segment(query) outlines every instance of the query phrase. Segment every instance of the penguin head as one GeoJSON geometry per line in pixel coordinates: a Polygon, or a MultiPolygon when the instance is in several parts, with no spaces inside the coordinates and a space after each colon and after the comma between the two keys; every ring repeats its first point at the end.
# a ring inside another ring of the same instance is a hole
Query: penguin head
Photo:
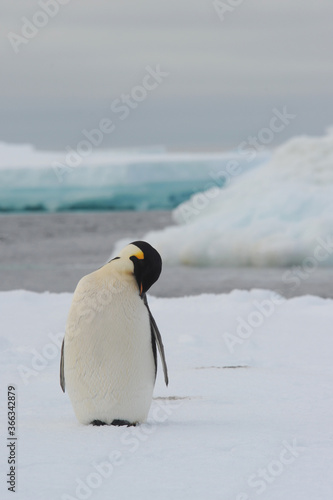
{"type": "Polygon", "coordinates": [[[134,270],[134,275],[140,291],[141,296],[148,291],[151,286],[158,280],[162,269],[162,260],[160,254],[148,243],[144,241],[134,241],[125,247],[119,254],[120,259],[126,258],[133,262],[134,270]]]}

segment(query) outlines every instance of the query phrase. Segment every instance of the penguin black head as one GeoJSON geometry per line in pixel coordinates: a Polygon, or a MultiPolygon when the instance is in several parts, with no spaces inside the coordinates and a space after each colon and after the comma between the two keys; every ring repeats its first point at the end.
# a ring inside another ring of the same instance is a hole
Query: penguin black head
{"type": "Polygon", "coordinates": [[[134,265],[134,275],[138,284],[141,296],[142,295],[147,292],[152,285],[158,280],[162,269],[162,261],[159,253],[148,243],[144,241],[137,241],[130,243],[141,251],[129,257],[134,265]]]}
{"type": "Polygon", "coordinates": [[[125,262],[131,261],[134,268],[133,273],[137,282],[141,296],[143,296],[156,281],[159,277],[162,269],[162,261],[158,252],[148,243],[144,241],[135,241],[126,246],[119,254],[119,256],[111,260],[121,259],[125,270],[127,266],[125,262]]]}

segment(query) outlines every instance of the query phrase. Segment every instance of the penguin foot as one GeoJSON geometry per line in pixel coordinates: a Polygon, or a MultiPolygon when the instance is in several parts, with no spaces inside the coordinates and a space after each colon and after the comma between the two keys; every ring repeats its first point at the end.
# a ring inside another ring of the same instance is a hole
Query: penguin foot
{"type": "Polygon", "coordinates": [[[126,420],[116,419],[112,421],[111,425],[120,426],[128,426],[126,427],[132,426],[136,426],[136,423],[132,423],[126,420]]]}
{"type": "Polygon", "coordinates": [[[99,420],[94,420],[90,423],[94,426],[100,426],[107,425],[106,423],[99,420]]]}

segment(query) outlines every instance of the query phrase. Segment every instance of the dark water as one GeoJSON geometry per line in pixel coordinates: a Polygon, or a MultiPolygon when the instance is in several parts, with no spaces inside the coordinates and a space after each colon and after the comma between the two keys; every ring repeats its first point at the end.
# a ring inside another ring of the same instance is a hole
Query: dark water
{"type": "MultiPolygon", "coordinates": [[[[150,229],[159,229],[172,224],[171,212],[95,212],[44,214],[16,214],[0,215],[0,290],[25,289],[35,291],[72,292],[81,277],[101,266],[109,257],[115,243],[122,238],[140,239],[150,229]]],[[[260,288],[278,290],[287,297],[310,294],[333,298],[333,269],[317,269],[299,282],[298,287],[292,287],[283,277],[287,269],[275,268],[214,268],[170,267],[164,266],[161,277],[151,290],[151,295],[168,297],[209,293],[226,293],[236,288],[241,289],[260,288]]]]}

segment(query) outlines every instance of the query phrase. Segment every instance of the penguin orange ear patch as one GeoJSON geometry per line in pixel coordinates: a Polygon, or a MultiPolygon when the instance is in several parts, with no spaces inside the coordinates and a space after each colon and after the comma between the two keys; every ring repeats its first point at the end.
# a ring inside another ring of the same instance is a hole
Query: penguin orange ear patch
{"type": "Polygon", "coordinates": [[[139,260],[143,260],[144,258],[144,254],[140,249],[134,256],[138,258],[139,260]]]}

